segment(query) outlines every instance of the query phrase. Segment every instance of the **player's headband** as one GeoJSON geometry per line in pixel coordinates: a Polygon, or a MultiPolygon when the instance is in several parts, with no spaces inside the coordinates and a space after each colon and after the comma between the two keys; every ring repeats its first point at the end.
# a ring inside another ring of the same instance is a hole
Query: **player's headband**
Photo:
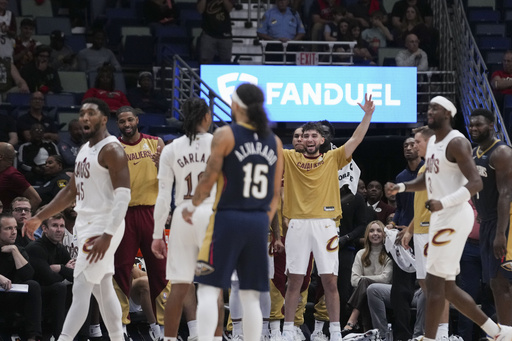
{"type": "Polygon", "coordinates": [[[232,102],[237,103],[239,107],[243,108],[241,109],[246,109],[248,108],[246,104],[241,100],[237,94],[236,89],[231,96],[232,102]]]}
{"type": "Polygon", "coordinates": [[[432,98],[430,102],[431,103],[439,104],[441,106],[445,109],[449,111],[450,111],[452,117],[454,117],[456,115],[457,111],[456,107],[454,105],[451,101],[446,98],[442,96],[437,96],[433,98],[432,98]]]}

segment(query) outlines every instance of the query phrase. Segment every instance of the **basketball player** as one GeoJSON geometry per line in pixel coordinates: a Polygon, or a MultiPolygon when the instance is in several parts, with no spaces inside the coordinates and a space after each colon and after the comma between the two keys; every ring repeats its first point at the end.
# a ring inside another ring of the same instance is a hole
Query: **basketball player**
{"type": "Polygon", "coordinates": [[[106,103],[96,98],[87,98],[82,103],[79,120],[88,142],[83,145],[76,159],[74,175],[69,182],[46,207],[25,223],[22,232],[31,235],[41,225],[42,221],[63,210],[76,200],[77,218],[75,224],[79,246],[74,273],[73,300],[67,315],[59,341],[72,341],[85,320],[88,312],[91,292],[98,302],[101,314],[111,340],[124,341],[121,319],[121,308],[112,284],[112,278],[114,271],[114,254],[122,238],[124,231],[124,220],[130,199],[130,179],[126,155],[119,141],[108,133],[106,126],[110,111],[106,103]]]}
{"type": "Polygon", "coordinates": [[[208,197],[215,182],[220,190],[217,193],[216,206],[199,255],[196,271],[198,286],[198,308],[197,312],[199,341],[211,341],[217,323],[216,304],[218,296],[222,288],[229,288],[233,270],[237,270],[240,286],[240,296],[243,312],[243,329],[245,341],[260,341],[262,326],[262,313],[260,307],[260,292],[269,291],[267,253],[267,238],[270,222],[275,214],[280,193],[282,166],[282,142],[269,129],[267,116],[263,107],[264,95],[257,86],[250,84],[242,84],[232,94],[232,110],[233,124],[219,128],[213,137],[211,154],[204,174],[200,181],[193,198],[183,211],[183,218],[190,223],[195,219],[194,211],[208,197]]]}
{"type": "Polygon", "coordinates": [[[156,258],[151,250],[153,223],[153,211],[158,191],[158,183],[157,176],[160,153],[165,145],[161,138],[140,133],[138,129],[138,118],[133,107],[124,106],[117,110],[117,122],[121,134],[119,138],[128,158],[128,165],[130,172],[131,199],[125,220],[125,234],[115,254],[115,269],[114,280],[117,285],[116,290],[123,312],[123,325],[129,324],[129,298],[132,269],[135,257],[140,248],[145,261],[148,277],[151,301],[157,323],[150,324],[151,330],[158,339],[160,335],[160,329],[157,324],[163,325],[163,315],[164,310],[162,296],[167,295],[165,273],[165,260],[156,258]]]}
{"type": "Polygon", "coordinates": [[[172,288],[165,307],[165,320],[164,341],[176,341],[184,303],[187,295],[192,295],[195,303],[195,289],[193,284],[195,265],[211,214],[216,191],[215,185],[210,195],[197,209],[192,227],[184,221],[181,212],[190,201],[196,190],[200,177],[204,173],[207,162],[210,156],[212,136],[208,131],[213,119],[208,106],[203,99],[195,98],[186,101],[183,106],[183,110],[185,119],[183,127],[186,135],[175,140],[163,149],[158,175],[159,189],[154,215],[155,225],[153,235],[152,250],[156,257],[163,260],[167,255],[167,279],[171,281],[172,288]],[[169,248],[167,252],[163,234],[164,227],[170,208],[174,179],[176,179],[175,209],[172,219],[169,237],[169,248]]]}
{"type": "Polygon", "coordinates": [[[478,147],[473,150],[473,158],[483,182],[483,188],[473,199],[481,222],[480,229],[480,248],[482,256],[482,265],[485,281],[490,283],[494,299],[499,324],[512,325],[512,300],[511,283],[512,277],[510,237],[510,218],[512,195],[512,149],[495,137],[495,115],[487,109],[476,109],[471,113],[469,131],[474,142],[478,143],[478,147]]]}
{"type": "Polygon", "coordinates": [[[426,171],[414,180],[404,183],[388,186],[388,192],[394,195],[398,192],[427,190],[428,198],[424,206],[431,211],[427,265],[426,285],[428,293],[427,297],[424,341],[435,340],[437,328],[445,305],[445,299],[451,302],[458,310],[477,324],[494,340],[512,340],[512,327],[496,324],[481,311],[470,296],[456,285],[455,279],[460,270],[459,263],[466,240],[473,227],[474,217],[473,211],[468,200],[482,189],[482,182],[471,155],[471,147],[469,142],[460,132],[452,129],[451,123],[457,111],[452,102],[441,96],[436,96],[430,102],[428,112],[428,126],[436,133],[428,142],[426,154],[426,171]]]}
{"type": "Polygon", "coordinates": [[[305,148],[304,154],[289,149],[284,151],[285,166],[284,175],[284,206],[283,215],[290,220],[286,237],[285,249],[287,257],[286,262],[286,270],[288,274],[288,286],[285,297],[285,320],[283,328],[283,335],[287,341],[293,341],[295,333],[293,323],[301,288],[311,252],[313,253],[325,292],[327,308],[330,324],[331,341],[341,340],[339,295],[337,289],[338,257],[338,238],[335,221],[341,214],[340,194],[338,179],[338,171],[351,161],[351,155],[363,139],[368,129],[375,108],[372,100],[365,95],[365,104],[360,106],[365,112],[364,118],[345,145],[325,154],[320,153],[319,148],[325,142],[323,126],[317,122],[310,122],[303,126],[303,141],[305,148]]]}

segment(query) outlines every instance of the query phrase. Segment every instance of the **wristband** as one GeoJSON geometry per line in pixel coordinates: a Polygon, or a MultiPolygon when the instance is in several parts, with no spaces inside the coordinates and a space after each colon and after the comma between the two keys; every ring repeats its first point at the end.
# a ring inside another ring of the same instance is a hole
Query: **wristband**
{"type": "Polygon", "coordinates": [[[191,200],[186,204],[185,208],[186,210],[192,213],[194,213],[197,207],[198,206],[193,205],[192,200],[191,200]]]}
{"type": "Polygon", "coordinates": [[[406,187],[405,183],[399,183],[397,184],[398,188],[398,192],[400,193],[405,192],[406,188],[406,187]]]}

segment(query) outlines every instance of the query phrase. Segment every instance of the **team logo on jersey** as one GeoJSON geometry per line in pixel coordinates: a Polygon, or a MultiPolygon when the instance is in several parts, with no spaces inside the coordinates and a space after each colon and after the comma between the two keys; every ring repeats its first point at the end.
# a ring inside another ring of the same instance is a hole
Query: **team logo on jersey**
{"type": "Polygon", "coordinates": [[[339,239],[338,235],[336,235],[334,236],[328,240],[326,247],[326,250],[329,252],[334,252],[338,250],[339,246],[339,239]]]}
{"type": "Polygon", "coordinates": [[[75,177],[82,178],[89,178],[90,176],[90,164],[87,160],[87,156],[83,161],[79,161],[76,163],[75,172],[75,177]]]}
{"type": "Polygon", "coordinates": [[[324,206],[323,210],[327,212],[335,211],[335,207],[333,206],[324,206]]]}
{"type": "Polygon", "coordinates": [[[436,173],[436,175],[439,171],[439,159],[437,159],[435,158],[435,154],[432,154],[431,156],[426,159],[426,172],[431,173],[436,173]]]}
{"type": "Polygon", "coordinates": [[[86,254],[90,253],[91,252],[94,245],[93,241],[99,237],[100,236],[94,236],[87,239],[86,240],[83,246],[82,251],[86,254]]]}
{"type": "Polygon", "coordinates": [[[148,149],[149,150],[150,149],[148,145],[146,144],[148,143],[144,143],[142,147],[142,149],[148,149]]]}
{"type": "Polygon", "coordinates": [[[443,237],[447,237],[454,233],[455,231],[454,229],[446,228],[447,229],[442,229],[436,232],[432,239],[432,244],[436,246],[442,246],[447,244],[451,242],[451,240],[443,240],[443,237]]]}
{"type": "Polygon", "coordinates": [[[198,261],[196,264],[195,275],[198,276],[207,275],[213,273],[215,270],[213,266],[207,263],[202,261],[198,261]]]}
{"type": "Polygon", "coordinates": [[[512,271],[512,261],[505,261],[505,262],[501,264],[501,267],[506,270],[508,271],[512,271]]]}
{"type": "Polygon", "coordinates": [[[232,73],[225,74],[217,78],[217,84],[220,95],[222,99],[228,103],[231,103],[231,96],[235,90],[237,86],[243,83],[250,83],[256,85],[258,84],[258,77],[245,73],[232,72],[232,73]],[[230,85],[227,84],[230,83],[230,85]]]}
{"type": "Polygon", "coordinates": [[[424,245],[423,252],[424,257],[427,257],[428,253],[429,242],[428,244],[428,242],[424,245]]]}

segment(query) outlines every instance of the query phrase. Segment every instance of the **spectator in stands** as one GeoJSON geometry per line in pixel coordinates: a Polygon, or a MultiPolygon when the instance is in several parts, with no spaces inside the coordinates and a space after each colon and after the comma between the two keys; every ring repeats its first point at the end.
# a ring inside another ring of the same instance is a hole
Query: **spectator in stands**
{"type": "Polygon", "coordinates": [[[99,29],[93,31],[92,47],[81,50],[77,55],[78,67],[79,70],[87,72],[95,71],[99,68],[109,63],[116,71],[122,71],[121,67],[114,54],[111,50],[104,47],[106,36],[105,32],[99,29]]]}
{"type": "Polygon", "coordinates": [[[354,291],[348,302],[353,309],[349,319],[343,331],[346,333],[354,332],[359,329],[358,321],[361,317],[363,324],[363,331],[370,329],[372,324],[368,306],[367,295],[367,289],[370,284],[375,283],[391,283],[392,273],[393,269],[391,260],[388,256],[384,247],[385,231],[385,226],[381,221],[377,220],[369,223],[366,229],[364,237],[364,248],[357,252],[352,269],[351,281],[354,291]]]}
{"type": "Polygon", "coordinates": [[[31,140],[30,131],[31,128],[34,123],[41,123],[45,129],[43,138],[51,141],[58,142],[59,138],[58,133],[58,129],[53,119],[49,117],[47,113],[43,110],[45,98],[43,93],[39,91],[33,92],[30,100],[28,113],[20,116],[17,121],[18,131],[22,142],[27,142],[31,140]]]}
{"type": "MultiPolygon", "coordinates": [[[[328,41],[333,41],[342,40],[338,38],[340,38],[348,34],[349,21],[345,18],[346,10],[342,7],[336,7],[333,11],[333,20],[329,22],[325,23],[323,33],[323,40],[328,41]]],[[[316,40],[322,40],[321,38],[316,40]]]]}
{"type": "Polygon", "coordinates": [[[361,195],[362,195],[366,202],[367,198],[367,192],[366,185],[364,181],[365,180],[359,179],[358,183],[357,192],[361,195]]]}
{"type": "Polygon", "coordinates": [[[20,73],[22,77],[27,82],[30,92],[39,91],[44,94],[51,93],[61,93],[62,88],[59,76],[57,70],[50,66],[49,60],[52,49],[47,45],[38,45],[35,50],[35,56],[34,60],[27,64],[21,69],[20,73]]]}
{"type": "Polygon", "coordinates": [[[17,237],[16,221],[9,213],[2,213],[0,216],[0,247],[2,251],[0,254],[0,287],[7,292],[0,295],[0,315],[4,318],[11,319],[15,316],[17,312],[22,314],[24,318],[23,329],[21,335],[29,341],[33,341],[37,340],[42,336],[41,329],[41,311],[42,307],[41,298],[41,290],[39,284],[32,279],[34,272],[32,267],[28,262],[28,256],[23,248],[15,245],[16,235],[17,237]],[[24,284],[28,285],[28,292],[20,293],[8,292],[12,287],[13,284],[24,284]]]}
{"type": "Polygon", "coordinates": [[[373,180],[368,183],[367,188],[367,201],[368,205],[372,207],[376,213],[378,218],[383,224],[387,224],[387,219],[389,215],[395,212],[396,209],[382,201],[383,193],[383,189],[382,185],[379,181],[373,180]]]}
{"type": "MultiPolygon", "coordinates": [[[[512,49],[505,52],[503,59],[503,70],[499,70],[494,72],[491,77],[491,85],[495,92],[501,95],[501,96],[506,95],[512,95],[512,49]]],[[[501,104],[501,101],[497,102],[501,104]]]]}
{"type": "Polygon", "coordinates": [[[45,205],[49,203],[56,195],[61,189],[68,185],[70,177],[63,168],[63,158],[59,155],[50,155],[47,159],[44,168],[44,179],[45,181],[43,185],[36,189],[42,200],[41,205],[45,205]]]}
{"type": "Polygon", "coordinates": [[[3,122],[0,126],[0,142],[7,142],[15,147],[18,143],[18,137],[15,119],[10,116],[0,114],[0,120],[3,122]]]}
{"type": "Polygon", "coordinates": [[[419,10],[419,12],[425,23],[428,27],[432,27],[433,21],[433,13],[431,8],[425,0],[397,0],[393,6],[391,15],[392,25],[395,28],[400,28],[403,19],[406,14],[406,11],[409,6],[416,6],[419,10]]]}
{"type": "Polygon", "coordinates": [[[0,0],[0,58],[8,57],[12,60],[14,48],[16,33],[17,35],[17,27],[15,17],[11,11],[7,9],[9,0],[0,0]]]}
{"type": "Polygon", "coordinates": [[[32,185],[41,185],[44,181],[44,166],[48,157],[48,156],[58,154],[58,147],[50,140],[44,139],[44,126],[40,123],[36,123],[32,125],[30,132],[30,141],[21,145],[19,149],[18,162],[18,168],[32,185]]]}
{"type": "Polygon", "coordinates": [[[399,51],[395,59],[397,66],[416,66],[418,71],[428,71],[428,59],[427,54],[423,50],[419,48],[419,40],[417,36],[413,33],[409,33],[406,37],[405,42],[406,49],[399,51]]]}
{"type": "Polygon", "coordinates": [[[225,0],[221,1],[215,0],[199,0],[197,3],[197,11],[202,14],[202,32],[199,40],[200,64],[210,64],[214,61],[214,57],[217,55],[218,61],[222,63],[231,63],[232,49],[232,35],[230,14],[235,2],[234,0],[225,0]]]}
{"type": "Polygon", "coordinates": [[[31,241],[26,234],[24,237],[21,232],[23,224],[25,223],[25,221],[32,217],[32,207],[27,197],[17,197],[12,200],[11,207],[12,214],[15,219],[17,223],[17,235],[15,244],[24,247],[28,245],[31,241]]]}
{"type": "MultiPolygon", "coordinates": [[[[6,99],[6,93],[11,92],[29,93],[27,84],[23,78],[21,77],[19,72],[15,65],[12,62],[12,57],[7,57],[5,58],[0,58],[0,92],[2,99],[6,99]]],[[[1,37],[0,40],[1,43],[1,37]]]]}
{"type": "Polygon", "coordinates": [[[26,65],[33,61],[34,57],[34,53],[37,46],[41,44],[41,43],[33,39],[32,37],[35,31],[35,21],[30,18],[26,18],[21,21],[20,26],[20,33],[18,37],[15,41],[15,45],[13,55],[13,59],[16,66],[20,70],[26,65]]]}
{"type": "Polygon", "coordinates": [[[53,30],[50,35],[50,47],[52,48],[50,56],[50,66],[54,69],[58,71],[74,71],[77,67],[77,63],[76,54],[71,47],[65,44],[65,35],[62,31],[58,30],[53,30]]]}
{"type": "MultiPolygon", "coordinates": [[[[302,40],[305,35],[305,28],[298,13],[289,7],[289,0],[276,0],[276,6],[266,11],[257,30],[258,38],[264,40],[278,40],[282,42],[287,42],[291,40],[302,40]]],[[[280,45],[268,44],[265,51],[282,51],[284,46],[280,45]]],[[[266,56],[266,60],[283,61],[282,56],[271,55],[266,56]]],[[[293,47],[288,47],[288,51],[293,50],[298,50],[297,46],[293,47]]],[[[291,54],[289,61],[295,61],[295,56],[291,54]]]]}
{"type": "Polygon", "coordinates": [[[332,24],[337,25],[342,18],[347,18],[347,13],[346,8],[342,7],[344,1],[340,0],[315,0],[311,7],[311,16],[313,25],[311,29],[311,41],[317,41],[322,40],[322,33],[327,25],[332,24]]]}
{"type": "Polygon", "coordinates": [[[169,105],[166,99],[161,93],[154,90],[153,85],[153,76],[151,72],[145,71],[138,74],[138,87],[128,90],[127,98],[134,108],[139,109],[145,113],[166,113],[169,109],[169,105]]]}
{"type": "Polygon", "coordinates": [[[372,54],[370,51],[368,42],[361,37],[361,28],[359,22],[355,21],[351,24],[350,28],[350,37],[349,35],[351,41],[355,41],[358,43],[354,46],[353,55],[354,53],[353,61],[355,65],[376,65],[374,60],[378,54],[372,54]]]}
{"type": "Polygon", "coordinates": [[[82,127],[77,119],[72,119],[68,124],[68,134],[63,136],[58,144],[59,152],[63,159],[64,163],[64,168],[69,168],[73,169],[74,167],[76,157],[80,148],[84,142],[84,139],[82,127]]]}
{"type": "Polygon", "coordinates": [[[33,187],[28,182],[24,176],[15,168],[13,166],[15,156],[15,152],[14,148],[10,143],[0,142],[0,201],[2,201],[3,205],[6,209],[10,207],[13,199],[19,196],[23,196],[28,198],[32,207],[38,207],[41,201],[40,197],[33,187]]]}
{"type": "Polygon", "coordinates": [[[400,47],[405,46],[405,39],[409,33],[413,33],[419,38],[419,47],[424,50],[429,58],[429,63],[433,65],[437,63],[436,58],[436,53],[438,37],[438,31],[431,27],[430,28],[425,25],[417,6],[409,6],[406,10],[405,14],[400,27],[398,29],[394,29],[394,45],[400,47]]]}
{"type": "Polygon", "coordinates": [[[383,23],[384,17],[383,12],[379,10],[380,11],[374,11],[370,17],[371,27],[364,30],[361,35],[364,40],[368,42],[371,52],[376,56],[380,47],[386,47],[388,41],[392,41],[395,39],[389,30],[383,23]]]}
{"type": "Polygon", "coordinates": [[[143,9],[144,17],[148,23],[158,23],[162,24],[175,23],[177,18],[177,13],[175,9],[175,5],[174,0],[144,0],[143,9]]]}
{"type": "Polygon", "coordinates": [[[101,99],[107,103],[112,113],[115,113],[120,107],[125,106],[131,106],[131,105],[123,92],[119,90],[115,90],[115,86],[114,69],[111,65],[106,65],[99,68],[96,78],[94,87],[89,89],[84,95],[83,99],[93,97],[101,99]]]}
{"type": "Polygon", "coordinates": [[[387,21],[387,13],[385,9],[381,3],[377,0],[358,0],[357,2],[348,7],[348,11],[352,14],[354,18],[358,20],[362,28],[365,29],[370,27],[370,17],[373,12],[379,10],[385,15],[383,21],[386,25],[387,21]]]}
{"type": "Polygon", "coordinates": [[[30,264],[34,270],[34,279],[40,284],[42,297],[43,311],[43,320],[51,326],[50,330],[45,330],[43,323],[43,338],[49,340],[52,335],[57,339],[60,336],[65,318],[66,310],[66,292],[68,286],[64,280],[73,282],[73,272],[75,264],[75,260],[71,258],[65,246],[61,244],[64,234],[66,230],[64,217],[61,212],[41,222],[43,234],[41,238],[29,244],[26,248],[30,264]]]}

